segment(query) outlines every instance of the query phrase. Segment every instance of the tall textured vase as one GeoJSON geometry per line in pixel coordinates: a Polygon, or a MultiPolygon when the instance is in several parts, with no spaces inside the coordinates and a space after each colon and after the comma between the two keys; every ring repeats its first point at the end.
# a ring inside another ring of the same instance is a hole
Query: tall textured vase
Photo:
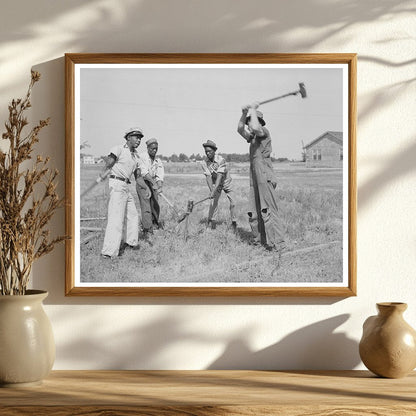
{"type": "Polygon", "coordinates": [[[55,358],[55,346],[51,324],[43,308],[43,300],[47,297],[48,293],[44,291],[28,290],[25,295],[0,296],[0,386],[5,387],[21,386],[39,384],[49,373],[52,368],[55,358]]]}
{"type": "Polygon", "coordinates": [[[368,369],[377,375],[390,378],[400,378],[405,376],[411,372],[416,366],[416,331],[403,319],[403,313],[407,308],[407,304],[403,303],[377,303],[378,315],[369,317],[364,323],[363,328],[363,335],[359,345],[359,350],[360,356],[363,362],[368,369]]]}

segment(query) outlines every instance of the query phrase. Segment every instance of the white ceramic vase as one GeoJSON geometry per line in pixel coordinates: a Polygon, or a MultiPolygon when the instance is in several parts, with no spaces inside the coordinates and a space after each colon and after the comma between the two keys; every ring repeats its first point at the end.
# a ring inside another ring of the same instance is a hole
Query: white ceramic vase
{"type": "Polygon", "coordinates": [[[5,387],[21,386],[39,384],[49,373],[52,368],[55,358],[55,345],[51,323],[44,310],[42,302],[48,295],[47,291],[33,290],[28,290],[25,295],[10,295],[0,296],[0,386],[5,387]]]}

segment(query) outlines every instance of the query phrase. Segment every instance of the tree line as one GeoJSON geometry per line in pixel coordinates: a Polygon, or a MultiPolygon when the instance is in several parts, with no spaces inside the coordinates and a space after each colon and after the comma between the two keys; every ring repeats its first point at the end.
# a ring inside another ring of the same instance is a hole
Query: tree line
{"type": "MultiPolygon", "coordinates": [[[[205,156],[199,153],[195,154],[194,153],[189,156],[183,153],[173,154],[169,156],[161,155],[157,155],[161,160],[165,162],[193,162],[202,161],[205,156]]],[[[234,162],[236,163],[249,162],[250,158],[249,157],[249,153],[240,154],[234,153],[218,153],[228,162],[234,162]]],[[[284,162],[289,160],[286,158],[277,158],[271,157],[272,161],[284,162]]]]}
{"type": "MultiPolygon", "coordinates": [[[[168,156],[159,154],[156,156],[164,162],[171,162],[175,163],[182,162],[196,162],[201,161],[206,157],[203,155],[194,153],[189,156],[183,153],[175,154],[168,156]]],[[[247,153],[242,154],[232,153],[219,153],[227,162],[240,163],[249,162],[249,154],[247,153]]],[[[277,158],[271,157],[272,162],[286,162],[290,160],[287,158],[277,158]]],[[[108,155],[103,155],[97,160],[105,160],[108,155]]],[[[87,154],[81,153],[81,158],[84,156],[88,156],[87,154]]]]}

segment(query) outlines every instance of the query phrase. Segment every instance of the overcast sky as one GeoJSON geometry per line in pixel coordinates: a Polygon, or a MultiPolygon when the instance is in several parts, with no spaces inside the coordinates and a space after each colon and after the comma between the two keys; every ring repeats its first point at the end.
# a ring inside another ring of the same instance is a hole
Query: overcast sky
{"type": "Polygon", "coordinates": [[[300,82],[304,82],[308,96],[304,100],[298,94],[260,106],[272,137],[273,153],[274,157],[287,157],[291,159],[300,159],[302,150],[302,141],[306,144],[326,131],[343,131],[343,70],[338,67],[327,65],[321,68],[315,68],[305,64],[297,67],[214,68],[198,68],[189,65],[185,68],[146,68],[142,65],[131,68],[110,66],[80,67],[80,141],[87,141],[90,146],[85,152],[98,156],[108,154],[111,147],[124,142],[123,133],[130,127],[139,126],[144,129],[145,136],[138,151],[146,151],[145,140],[155,136],[159,142],[159,153],[168,156],[174,153],[203,154],[202,143],[208,139],[216,141],[219,153],[248,153],[248,145],[236,131],[242,105],[255,101],[260,101],[298,90],[300,82]]]}

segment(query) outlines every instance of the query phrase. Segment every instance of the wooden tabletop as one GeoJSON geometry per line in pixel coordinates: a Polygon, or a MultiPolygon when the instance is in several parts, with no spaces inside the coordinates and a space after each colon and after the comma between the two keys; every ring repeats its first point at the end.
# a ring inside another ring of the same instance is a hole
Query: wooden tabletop
{"type": "Polygon", "coordinates": [[[385,379],[376,377],[366,371],[232,371],[54,371],[38,387],[0,388],[0,415],[72,415],[98,415],[102,416],[125,415],[169,416],[174,415],[200,416],[217,415],[259,416],[263,415],[308,416],[315,415],[324,416],[401,415],[416,415],[416,372],[402,379],[385,379]]]}

